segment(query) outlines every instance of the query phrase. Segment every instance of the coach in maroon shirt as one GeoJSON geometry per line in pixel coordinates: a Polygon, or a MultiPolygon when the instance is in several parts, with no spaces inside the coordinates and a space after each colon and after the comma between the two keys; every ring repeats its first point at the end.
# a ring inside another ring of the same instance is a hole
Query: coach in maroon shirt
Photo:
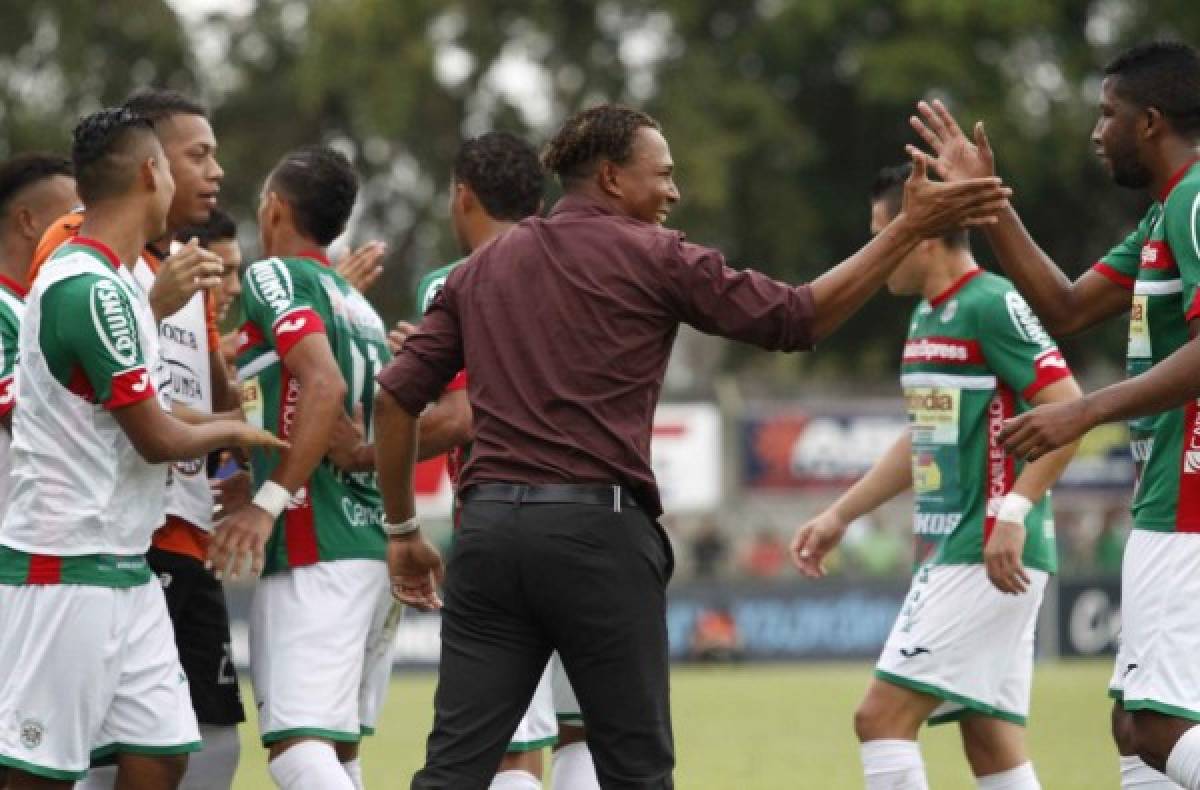
{"type": "Polygon", "coordinates": [[[686,242],[681,233],[661,227],[679,196],[667,143],[653,118],[630,108],[604,104],[571,117],[544,151],[543,163],[561,179],[565,195],[547,218],[529,218],[479,251],[453,274],[395,360],[381,373],[375,420],[379,482],[384,498],[394,592],[403,602],[425,609],[442,605],[435,592],[443,564],[415,521],[412,481],[417,417],[461,368],[471,370],[468,393],[474,415],[475,443],[459,484],[465,506],[444,595],[440,673],[426,765],[413,779],[412,788],[486,789],[553,649],[558,650],[580,703],[602,788],[671,788],[674,760],[669,709],[665,593],[673,564],[669,543],[657,521],[662,509],[650,462],[650,427],[679,323],[772,350],[807,351],[862,305],[917,243],[956,226],[990,221],[1008,193],[995,178],[941,185],[926,180],[924,162],[918,161],[899,216],[859,252],[808,285],[790,286],[755,272],[729,269],[719,251],[686,242]]]}

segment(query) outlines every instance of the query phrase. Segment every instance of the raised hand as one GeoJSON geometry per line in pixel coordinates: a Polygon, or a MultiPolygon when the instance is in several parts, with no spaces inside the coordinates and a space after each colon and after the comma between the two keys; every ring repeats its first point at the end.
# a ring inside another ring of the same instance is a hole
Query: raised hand
{"type": "Polygon", "coordinates": [[[1029,461],[1033,461],[1058,448],[1071,443],[1078,439],[1096,424],[1090,416],[1084,399],[1042,405],[1019,416],[1006,420],[997,438],[1011,455],[1029,461]]]}
{"type": "Polygon", "coordinates": [[[927,154],[910,146],[909,150],[913,163],[913,172],[905,186],[902,212],[906,220],[920,236],[927,238],[938,236],[960,227],[994,224],[1013,192],[996,177],[973,178],[949,183],[929,181],[928,172],[932,161],[927,154]]]}
{"type": "Polygon", "coordinates": [[[408,535],[390,538],[388,544],[388,563],[393,595],[398,601],[421,611],[431,611],[441,608],[442,602],[437,593],[437,588],[444,578],[444,565],[439,553],[419,530],[408,535]]]}
{"type": "Polygon", "coordinates": [[[824,562],[826,555],[839,544],[848,525],[841,520],[830,510],[826,510],[798,528],[790,547],[793,562],[802,574],[810,578],[822,578],[826,573],[824,562]]]}
{"type": "Polygon", "coordinates": [[[199,246],[197,238],[192,238],[175,253],[171,255],[161,263],[148,297],[156,319],[160,320],[177,312],[200,290],[217,287],[221,282],[225,270],[221,257],[199,246]]]}
{"type": "Polygon", "coordinates": [[[973,132],[974,141],[968,139],[954,118],[939,99],[932,102],[920,101],[917,106],[920,117],[911,116],[909,120],[911,126],[935,154],[930,163],[935,172],[945,181],[958,181],[995,175],[994,156],[982,121],[976,122],[973,132]]]}
{"type": "Polygon", "coordinates": [[[386,243],[377,240],[368,242],[352,252],[345,255],[336,263],[335,270],[360,293],[364,293],[374,285],[383,273],[383,268],[380,262],[386,251],[386,243]]]}

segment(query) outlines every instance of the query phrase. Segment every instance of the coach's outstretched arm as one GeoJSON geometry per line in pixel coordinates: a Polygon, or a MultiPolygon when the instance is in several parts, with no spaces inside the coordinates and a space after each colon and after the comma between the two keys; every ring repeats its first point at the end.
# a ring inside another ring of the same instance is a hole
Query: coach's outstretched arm
{"type": "Polygon", "coordinates": [[[947,183],[932,182],[927,178],[925,157],[915,155],[913,172],[905,186],[902,210],[888,226],[858,252],[810,283],[815,311],[813,331],[815,341],[829,335],[881,288],[892,271],[919,242],[957,227],[994,224],[998,212],[1006,205],[1011,192],[998,178],[990,176],[947,183]]]}
{"type": "MultiPolygon", "coordinates": [[[[1071,335],[1129,310],[1131,292],[1091,269],[1072,282],[1061,269],[1033,240],[1012,204],[1007,202],[997,215],[997,222],[985,226],[983,230],[1001,266],[1033,308],[1049,332],[1057,336],[1071,335]]],[[[929,158],[929,166],[949,182],[995,175],[994,155],[981,121],[973,129],[974,141],[968,139],[944,105],[936,101],[918,103],[919,116],[910,117],[910,124],[937,156],[929,158]]],[[[921,152],[909,147],[914,159],[921,158],[921,152]]]]}

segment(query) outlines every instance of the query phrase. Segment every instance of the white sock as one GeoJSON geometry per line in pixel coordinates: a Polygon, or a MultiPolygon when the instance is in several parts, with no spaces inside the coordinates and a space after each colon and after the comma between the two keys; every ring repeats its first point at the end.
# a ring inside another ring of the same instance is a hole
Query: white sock
{"type": "Polygon", "coordinates": [[[353,759],[342,763],[342,768],[350,779],[354,786],[355,790],[364,790],[365,786],[363,780],[361,761],[357,757],[353,759]]]}
{"type": "Polygon", "coordinates": [[[543,784],[532,774],[522,770],[508,770],[496,774],[488,790],[541,790],[543,784]]]}
{"type": "Polygon", "coordinates": [[[880,739],[862,743],[860,750],[865,779],[866,790],[929,790],[919,746],[916,741],[889,739],[880,739]]]}
{"type": "Polygon", "coordinates": [[[201,725],[200,730],[203,742],[203,749],[190,755],[186,772],[178,790],[227,790],[231,787],[240,757],[240,740],[236,726],[201,725]]]}
{"type": "Polygon", "coordinates": [[[1120,756],[1121,790],[1181,790],[1178,786],[1164,775],[1145,763],[1138,756],[1120,756]]]}
{"type": "Polygon", "coordinates": [[[308,740],[297,743],[269,762],[268,769],[277,786],[283,790],[355,790],[354,786],[338,759],[333,746],[325,742],[308,740]]]}
{"type": "Polygon", "coordinates": [[[113,790],[116,783],[117,765],[106,765],[90,769],[86,778],[78,782],[75,786],[76,790],[113,790]]]}
{"type": "Polygon", "coordinates": [[[1031,761],[1028,761],[1017,767],[1004,771],[977,778],[977,787],[981,790],[1042,790],[1031,761]]]}
{"type": "Polygon", "coordinates": [[[1181,736],[1169,754],[1166,765],[1166,775],[1187,790],[1200,790],[1200,727],[1194,725],[1181,736]]]}
{"type": "Polygon", "coordinates": [[[575,742],[562,747],[554,751],[552,761],[552,786],[558,790],[600,790],[592,757],[586,742],[575,742]]]}

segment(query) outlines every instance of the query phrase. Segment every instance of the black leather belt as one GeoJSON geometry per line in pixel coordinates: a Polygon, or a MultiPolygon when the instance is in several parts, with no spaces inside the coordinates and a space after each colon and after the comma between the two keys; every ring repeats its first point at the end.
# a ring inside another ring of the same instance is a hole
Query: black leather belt
{"type": "Polygon", "coordinates": [[[618,485],[547,484],[531,485],[496,483],[479,483],[471,486],[461,493],[462,502],[503,502],[515,504],[529,503],[534,504],[580,504],[609,506],[616,512],[624,508],[636,508],[640,506],[628,490],[618,485]]]}

